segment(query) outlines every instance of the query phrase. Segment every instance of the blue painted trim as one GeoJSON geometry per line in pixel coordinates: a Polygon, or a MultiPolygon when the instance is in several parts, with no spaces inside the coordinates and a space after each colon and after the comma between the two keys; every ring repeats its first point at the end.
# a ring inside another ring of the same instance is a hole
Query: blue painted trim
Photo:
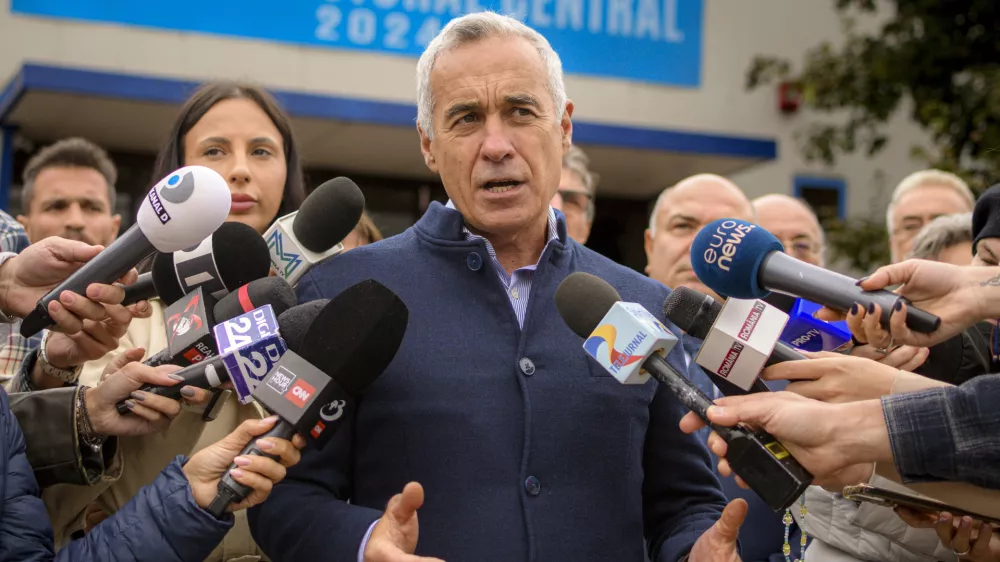
{"type": "Polygon", "coordinates": [[[12,126],[0,126],[0,208],[5,211],[9,209],[11,187],[13,183],[14,167],[14,139],[16,128],[12,126]]]}
{"type": "MultiPolygon", "coordinates": [[[[0,124],[6,120],[21,94],[28,91],[42,91],[181,105],[197,87],[198,82],[33,64],[25,64],[0,96],[0,124]]],[[[773,161],[777,156],[777,144],[775,140],[580,122],[574,122],[574,140],[581,144],[646,150],[687,153],[773,161]]],[[[322,95],[270,90],[290,116],[413,128],[416,118],[416,107],[410,104],[346,98],[322,95]]]]}
{"type": "Polygon", "coordinates": [[[815,188],[823,188],[833,190],[837,192],[837,214],[839,219],[846,219],[847,209],[847,185],[845,180],[841,178],[797,175],[793,179],[793,192],[795,197],[802,198],[802,189],[806,187],[815,188]]]}

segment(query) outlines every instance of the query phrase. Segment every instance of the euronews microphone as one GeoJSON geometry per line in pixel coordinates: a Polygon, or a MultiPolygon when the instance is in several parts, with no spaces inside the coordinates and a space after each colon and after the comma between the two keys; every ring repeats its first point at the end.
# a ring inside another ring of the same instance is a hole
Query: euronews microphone
{"type": "MultiPolygon", "coordinates": [[[[664,305],[664,313],[666,318],[692,337],[703,340],[703,346],[710,345],[713,340],[712,333],[724,307],[712,297],[688,287],[679,287],[672,290],[664,305]]],[[[723,376],[715,366],[710,367],[702,365],[714,384],[725,396],[740,395],[755,392],[770,392],[769,386],[757,377],[759,368],[752,372],[753,382],[748,389],[729,381],[730,372],[723,376]]],[[[807,359],[802,354],[780,341],[776,341],[764,365],[768,366],[785,361],[807,359]]],[[[738,361],[731,367],[737,369],[742,368],[738,361]]],[[[735,376],[736,380],[747,378],[742,376],[735,376]]]]}
{"type": "Polygon", "coordinates": [[[199,287],[204,287],[206,292],[218,298],[252,281],[267,277],[270,269],[269,249],[258,232],[248,225],[237,222],[225,222],[217,230],[194,247],[171,253],[160,253],[154,258],[151,273],[157,294],[167,306],[199,287]]]}
{"type": "Polygon", "coordinates": [[[272,271],[293,286],[314,265],[344,250],[340,243],[356,227],[364,210],[364,197],[357,185],[348,178],[339,177],[325,182],[309,194],[298,210],[276,220],[263,236],[269,250],[272,271]]]}
{"type": "Polygon", "coordinates": [[[899,302],[907,304],[906,325],[912,330],[922,333],[933,333],[940,324],[940,318],[920,309],[910,306],[908,299],[887,290],[865,291],[858,286],[855,279],[798,260],[784,253],[782,244],[770,233],[754,224],[735,219],[720,219],[703,227],[695,237],[691,247],[691,261],[693,269],[699,280],[720,295],[742,299],[761,299],[775,291],[806,299],[838,311],[847,312],[856,303],[866,307],[875,303],[881,307],[881,324],[887,327],[895,305],[899,302]]]}
{"type": "Polygon", "coordinates": [[[666,386],[679,401],[709,424],[728,444],[727,460],[735,472],[775,511],[781,511],[792,505],[812,482],[813,476],[801,466],[779,442],[767,433],[744,426],[724,427],[711,424],[707,418],[707,409],[713,403],[702,391],[666,361],[665,356],[678,340],[655,317],[638,304],[621,302],[617,291],[603,280],[587,273],[578,272],[570,275],[561,283],[555,295],[557,309],[570,328],[584,339],[583,349],[622,383],[644,383],[651,375],[666,386]]]}
{"type": "Polygon", "coordinates": [[[24,337],[29,337],[54,323],[48,312],[48,305],[68,290],[84,296],[88,286],[93,283],[111,283],[126,273],[143,259],[154,252],[174,252],[198,244],[224,223],[230,209],[231,197],[227,182],[216,172],[203,166],[188,166],[175,171],[154,186],[143,200],[136,217],[136,223],[93,259],[85,264],[54,289],[40,299],[35,309],[22,320],[20,331],[24,337]]]}
{"type": "MultiPolygon", "coordinates": [[[[354,399],[379,377],[395,356],[406,330],[409,310],[394,292],[373,280],[366,280],[350,287],[330,301],[321,311],[302,339],[301,348],[286,352],[275,367],[254,391],[254,399],[281,418],[274,428],[261,437],[289,439],[299,432],[309,435],[314,440],[328,440],[346,417],[345,408],[352,407],[354,399]]],[[[235,481],[228,470],[218,484],[218,494],[207,509],[220,518],[230,505],[242,501],[252,490],[235,481]]],[[[239,454],[269,456],[256,445],[260,439],[256,439],[239,454]]]]}
{"type": "Polygon", "coordinates": [[[265,277],[253,281],[226,295],[210,308],[192,305],[191,301],[198,299],[204,302],[212,298],[199,289],[170,306],[163,316],[168,320],[173,317],[180,311],[182,317],[190,317],[185,328],[191,335],[176,341],[173,334],[174,326],[171,322],[165,322],[168,340],[168,346],[144,361],[146,365],[155,366],[170,364],[189,366],[217,353],[212,331],[216,323],[226,321],[265,305],[271,305],[274,314],[279,316],[296,304],[296,297],[293,289],[281,279],[276,277],[265,277]],[[203,322],[195,322],[193,318],[196,314],[203,322]]]}

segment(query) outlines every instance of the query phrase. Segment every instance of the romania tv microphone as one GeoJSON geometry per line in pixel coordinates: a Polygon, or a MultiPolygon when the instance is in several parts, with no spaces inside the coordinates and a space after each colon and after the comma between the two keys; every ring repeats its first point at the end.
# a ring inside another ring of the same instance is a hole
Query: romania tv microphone
{"type": "Polygon", "coordinates": [[[614,377],[624,384],[643,384],[651,376],[666,386],[679,401],[709,424],[728,444],[727,460],[735,472],[776,512],[792,506],[814,479],[775,438],[764,432],[743,426],[729,427],[718,426],[707,421],[707,409],[713,403],[702,391],[666,361],[665,356],[677,342],[676,336],[639,304],[621,302],[617,291],[603,280],[587,273],[577,272],[565,278],[555,293],[556,305],[560,315],[573,331],[584,339],[583,349],[614,377]]]}
{"type": "MultiPolygon", "coordinates": [[[[377,379],[393,359],[402,341],[408,323],[408,309],[395,293],[373,280],[366,280],[347,289],[326,304],[303,338],[299,349],[286,352],[275,367],[254,391],[254,398],[267,409],[280,417],[275,427],[263,436],[290,440],[296,432],[308,435],[314,440],[328,440],[348,416],[346,409],[354,407],[354,399],[377,379]]],[[[246,498],[253,490],[235,481],[231,476],[234,463],[219,482],[218,494],[207,510],[220,518],[230,506],[246,498]]],[[[241,456],[257,455],[268,456],[258,446],[259,438],[254,440],[241,452],[241,456]]]]}
{"type": "Polygon", "coordinates": [[[344,177],[338,177],[324,183],[310,193],[297,211],[277,219],[263,236],[269,250],[272,271],[293,286],[312,266],[343,251],[342,240],[348,236],[358,223],[364,210],[364,198],[362,192],[352,180],[344,177]]]}
{"type": "Polygon", "coordinates": [[[881,307],[881,324],[887,327],[895,306],[899,301],[907,305],[906,325],[912,330],[922,333],[933,333],[940,324],[940,318],[910,305],[908,299],[887,290],[865,291],[858,286],[855,279],[798,260],[784,253],[782,244],[771,234],[757,225],[735,219],[721,219],[705,226],[695,237],[691,247],[691,262],[695,273],[701,282],[721,295],[741,299],[762,299],[773,291],[799,297],[842,312],[847,312],[856,303],[866,307],[874,303],[881,307]]]}
{"type": "MultiPolygon", "coordinates": [[[[214,336],[212,347],[218,351],[200,361],[172,373],[181,379],[177,384],[169,386],[146,384],[140,390],[153,394],[180,400],[180,391],[185,385],[206,389],[215,389],[230,381],[241,402],[250,403],[253,388],[262,380],[287,349],[284,336],[299,342],[306,329],[318,315],[319,309],[312,302],[287,309],[276,320],[273,307],[268,303],[220,323],[211,330],[214,336]]],[[[123,400],[117,406],[118,412],[123,415],[129,411],[123,400]]]]}
{"type": "Polygon", "coordinates": [[[217,323],[227,321],[265,305],[270,305],[274,314],[279,316],[297,303],[295,291],[279,277],[265,277],[253,281],[226,295],[216,303],[211,295],[206,295],[200,287],[169,307],[164,314],[168,346],[143,362],[147,365],[154,366],[172,364],[184,367],[218,354],[213,329],[217,323]],[[184,333],[177,335],[178,330],[184,333]]]}
{"type": "Polygon", "coordinates": [[[175,171],[155,185],[143,200],[136,217],[136,223],[93,259],[85,264],[54,289],[40,299],[35,309],[23,319],[20,330],[23,337],[29,337],[54,323],[48,312],[48,305],[67,289],[83,296],[91,283],[112,283],[154,252],[173,252],[196,245],[221,226],[230,212],[231,196],[227,183],[217,172],[202,166],[188,166],[175,171]]]}
{"type": "MultiPolygon", "coordinates": [[[[726,360],[734,347],[739,353],[747,343],[727,332],[717,325],[723,312],[723,305],[710,296],[686,287],[679,287],[671,291],[663,306],[666,318],[692,337],[703,340],[700,356],[707,347],[714,346],[720,349],[707,353],[703,361],[696,360],[719,390],[727,396],[770,391],[769,387],[757,377],[761,367],[743,363],[738,356],[730,364],[726,360]],[[753,380],[748,389],[729,379],[744,381],[753,380]],[[709,362],[708,357],[717,357],[722,352],[726,358],[721,362],[717,361],[709,362]]],[[[781,341],[775,341],[772,350],[765,360],[765,366],[793,360],[805,360],[805,356],[781,341]]],[[[751,307],[752,312],[760,309],[751,307]]],[[[744,332],[742,324],[739,331],[744,332]]]]}

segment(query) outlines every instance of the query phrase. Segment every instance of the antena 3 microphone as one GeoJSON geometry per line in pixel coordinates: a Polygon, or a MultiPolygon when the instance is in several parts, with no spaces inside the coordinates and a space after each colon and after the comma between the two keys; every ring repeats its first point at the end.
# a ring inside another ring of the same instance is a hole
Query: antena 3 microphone
{"type": "MultiPolygon", "coordinates": [[[[260,438],[271,437],[289,439],[297,432],[308,433],[312,439],[328,439],[345,417],[344,412],[356,395],[362,392],[378,378],[394,357],[403,339],[408,321],[408,309],[395,293],[372,279],[354,285],[335,297],[324,307],[303,338],[301,349],[288,351],[253,393],[255,399],[281,418],[274,428],[260,438]]],[[[252,490],[235,481],[228,470],[218,484],[219,493],[207,510],[218,517],[225,513],[228,506],[245,498],[252,490]]],[[[267,455],[256,446],[260,439],[254,439],[240,455],[267,455]]]]}
{"type": "Polygon", "coordinates": [[[881,324],[887,327],[896,302],[902,301],[908,305],[906,324],[913,331],[930,334],[940,326],[940,318],[911,305],[904,297],[886,290],[865,291],[858,287],[855,279],[800,261],[784,253],[782,244],[771,234],[757,225],[736,219],[720,219],[703,227],[695,237],[691,247],[691,262],[695,273],[701,282],[721,295],[742,299],[761,299],[775,291],[803,298],[842,312],[848,311],[856,303],[866,307],[874,303],[881,307],[881,324]]]}
{"type": "Polygon", "coordinates": [[[155,185],[143,200],[136,217],[136,223],[97,256],[88,262],[40,300],[35,309],[21,323],[21,335],[29,337],[54,323],[47,308],[66,289],[85,296],[87,287],[93,283],[112,283],[154,251],[168,253],[191,247],[199,243],[223,224],[229,213],[231,197],[227,183],[216,171],[201,166],[188,166],[175,171],[155,185]]]}
{"type": "Polygon", "coordinates": [[[781,511],[792,505],[812,482],[813,476],[801,466],[780,443],[767,433],[742,426],[731,428],[711,424],[707,418],[707,408],[713,404],[703,392],[665,360],[664,356],[677,341],[656,318],[636,303],[621,303],[613,287],[594,275],[579,272],[569,275],[556,291],[556,305],[560,314],[574,332],[584,338],[584,350],[621,382],[623,370],[646,371],[664,385],[687,407],[708,423],[728,444],[727,460],[735,472],[775,511],[781,511]],[[616,297],[608,307],[612,291],[616,297]]]}
{"type": "Polygon", "coordinates": [[[348,178],[339,177],[324,183],[310,193],[298,211],[277,219],[264,235],[269,250],[272,271],[293,286],[313,265],[343,251],[343,246],[339,244],[354,229],[361,217],[364,209],[364,197],[357,185],[348,178]]]}
{"type": "Polygon", "coordinates": [[[168,254],[159,254],[153,259],[152,276],[159,297],[165,304],[169,305],[201,286],[218,299],[252,281],[267,277],[270,270],[270,260],[267,246],[258,232],[248,225],[237,222],[225,222],[217,230],[194,247],[168,254]]]}

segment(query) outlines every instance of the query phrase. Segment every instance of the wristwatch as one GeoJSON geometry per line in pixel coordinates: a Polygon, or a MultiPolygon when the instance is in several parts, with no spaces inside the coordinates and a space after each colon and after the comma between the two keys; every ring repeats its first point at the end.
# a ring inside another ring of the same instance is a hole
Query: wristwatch
{"type": "MultiPolygon", "coordinates": [[[[8,314],[0,308],[0,323],[7,324],[12,324],[19,321],[20,319],[16,317],[12,316],[8,314]]],[[[0,255],[0,266],[2,266],[5,262],[14,257],[17,256],[17,253],[11,252],[2,252],[0,255]]]]}
{"type": "Polygon", "coordinates": [[[41,371],[46,375],[51,376],[60,380],[67,384],[75,384],[78,380],[83,368],[82,364],[69,369],[62,368],[52,365],[48,360],[46,350],[49,337],[53,332],[49,330],[45,330],[39,348],[39,355],[37,360],[41,371]]]}

